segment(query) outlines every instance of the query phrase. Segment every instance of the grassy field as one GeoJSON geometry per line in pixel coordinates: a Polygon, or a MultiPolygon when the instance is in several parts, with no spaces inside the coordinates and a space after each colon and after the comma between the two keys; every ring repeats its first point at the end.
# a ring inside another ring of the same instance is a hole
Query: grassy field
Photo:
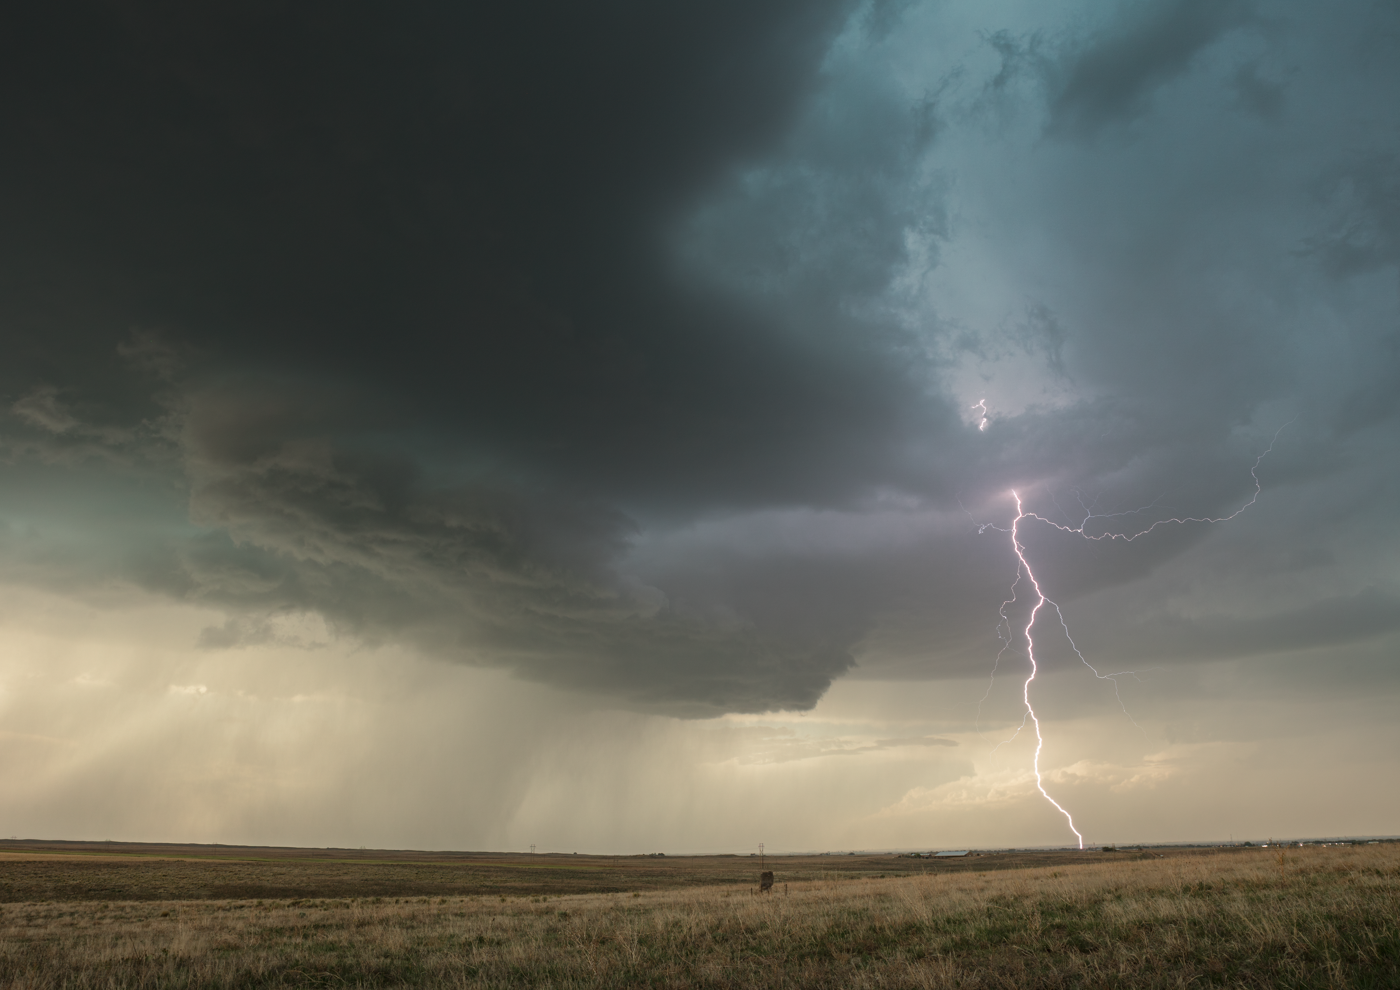
{"type": "MultiPolygon", "coordinates": [[[[757,857],[611,857],[564,854],[436,853],[402,851],[157,845],[112,843],[45,843],[0,841],[0,903],[26,901],[342,898],[508,894],[618,893],[697,886],[755,884],[759,866],[757,857]]],[[[916,861],[889,855],[786,856],[769,861],[790,881],[883,876],[912,872],[1014,869],[1059,863],[1088,864],[1105,855],[1095,852],[1067,857],[1061,852],[1027,851],[996,853],[954,860],[916,861]]]]}
{"type": "MultiPolygon", "coordinates": [[[[1400,987],[1400,845],[1224,851],[1142,858],[1134,854],[1041,854],[1043,865],[1016,865],[985,857],[915,873],[923,863],[868,857],[815,878],[798,878],[812,860],[769,860],[778,873],[776,895],[752,894],[755,863],[730,859],[742,883],[683,883],[685,861],[619,860],[614,872],[642,882],[625,892],[266,898],[247,900],[33,900],[0,905],[0,986],[30,988],[370,986],[537,987],[1261,987],[1400,987]]],[[[318,864],[298,863],[289,851],[263,868],[355,868],[328,855],[318,864]]],[[[153,859],[149,865],[181,863],[196,871],[249,863],[153,859]]],[[[101,862],[70,856],[46,860],[58,872],[101,862]]],[[[360,869],[382,869],[382,854],[366,854],[360,869]]],[[[715,869],[696,865],[695,871],[714,879],[715,869]]],[[[22,861],[0,863],[2,877],[22,861]]],[[[31,853],[30,869],[46,864],[31,853]]]]}

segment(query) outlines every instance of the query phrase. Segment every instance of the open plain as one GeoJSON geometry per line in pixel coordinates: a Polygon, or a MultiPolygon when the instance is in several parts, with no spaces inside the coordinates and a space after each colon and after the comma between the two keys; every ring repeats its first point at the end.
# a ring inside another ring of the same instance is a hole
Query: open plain
{"type": "Polygon", "coordinates": [[[40,846],[9,843],[0,864],[0,985],[24,988],[285,987],[1053,987],[1400,987],[1400,845],[1141,852],[996,854],[943,862],[876,856],[770,857],[777,893],[756,896],[758,861],[745,857],[613,857],[395,853],[331,850],[254,850],[219,847],[40,846]]]}

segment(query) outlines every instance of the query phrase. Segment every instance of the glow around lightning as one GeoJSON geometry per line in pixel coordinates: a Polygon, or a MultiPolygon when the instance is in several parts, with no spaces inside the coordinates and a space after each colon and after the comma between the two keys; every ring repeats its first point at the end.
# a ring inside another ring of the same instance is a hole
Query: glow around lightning
{"type": "MultiPolygon", "coordinates": [[[[1029,721],[1034,727],[1036,742],[1033,759],[1033,769],[1037,788],[1043,797],[1063,815],[1076,838],[1080,849],[1084,848],[1083,836],[1076,827],[1071,813],[1051,796],[1045,788],[1039,762],[1044,743],[1040,722],[1031,702],[1030,690],[1038,672],[1033,629],[1041,610],[1047,606],[1054,608],[1066,637],[1077,656],[1099,679],[1113,681],[1117,696],[1117,677],[1124,674],[1102,674],[1090,664],[1073,640],[1062,609],[1046,595],[1027,558],[1025,546],[1019,540],[1022,520],[1035,520],[1090,540],[1114,539],[1129,542],[1147,534],[1163,524],[1222,523],[1233,519],[1255,504],[1262,490],[1257,470],[1264,457],[1269,453],[1284,427],[1280,427],[1267,447],[1257,458],[1250,470],[1255,486],[1252,497],[1230,515],[1219,517],[1187,517],[1158,520],[1142,530],[1131,534],[1106,532],[1095,535],[1086,531],[1092,521],[1133,515],[1146,510],[1141,509],[1126,513],[1099,514],[1086,507],[1084,517],[1077,527],[1064,525],[1025,510],[1020,494],[1015,490],[1010,491],[1018,510],[1008,530],[989,524],[980,524],[979,533],[992,529],[1010,534],[1013,549],[1018,561],[1017,576],[1011,587],[1011,598],[1003,602],[1000,611],[999,636],[1002,623],[1006,624],[1007,634],[993,668],[992,677],[994,681],[1001,658],[1012,644],[1011,624],[1005,610],[1017,600],[1017,590],[1023,575],[1034,589],[1036,600],[1023,630],[1030,670],[1023,686],[1025,713],[1021,725],[1007,742],[1016,737],[1029,721]]],[[[985,430],[987,420],[984,416],[978,430],[985,430]]],[[[985,402],[979,404],[985,414],[985,402]]]]}

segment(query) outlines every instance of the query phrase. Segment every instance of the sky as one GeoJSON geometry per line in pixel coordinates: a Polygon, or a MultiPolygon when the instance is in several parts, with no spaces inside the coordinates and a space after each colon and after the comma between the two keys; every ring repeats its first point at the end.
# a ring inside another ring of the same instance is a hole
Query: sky
{"type": "Polygon", "coordinates": [[[22,837],[618,853],[1015,847],[1075,843],[1064,817],[1037,791],[1026,624],[1035,603],[1020,553],[1050,600],[1033,627],[1042,783],[1090,844],[1400,833],[1400,8],[1387,0],[711,0],[707,3],[255,2],[176,5],[138,2],[10,5],[0,20],[0,532],[0,833],[22,837]]]}

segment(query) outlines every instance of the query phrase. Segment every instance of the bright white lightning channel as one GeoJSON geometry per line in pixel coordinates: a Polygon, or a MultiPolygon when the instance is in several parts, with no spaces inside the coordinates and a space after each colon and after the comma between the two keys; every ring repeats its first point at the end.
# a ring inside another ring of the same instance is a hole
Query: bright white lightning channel
{"type": "Polygon", "coordinates": [[[1250,499],[1231,514],[1221,517],[1190,517],[1159,520],[1142,530],[1133,534],[1105,532],[1095,536],[1085,531],[1090,521],[1135,513],[1096,514],[1086,508],[1086,516],[1077,527],[1063,525],[1024,509],[1021,497],[1016,490],[1010,491],[1018,510],[1009,530],[990,524],[979,524],[979,533],[992,529],[1010,534],[1013,549],[1018,561],[1017,575],[1011,586],[1012,597],[1002,603],[998,628],[999,637],[1002,623],[1006,623],[1007,633],[1002,649],[998,652],[992,675],[993,681],[1001,658],[1012,643],[1010,620],[1005,610],[1016,601],[1016,588],[1024,574],[1033,588],[1037,598],[1022,633],[1025,640],[1030,671],[1023,685],[1023,699],[1025,710],[1022,723],[1006,742],[1013,740],[1029,720],[1035,729],[1036,743],[1033,759],[1033,769],[1038,791],[1064,817],[1077,840],[1079,849],[1085,848],[1083,836],[1076,827],[1071,813],[1048,793],[1044,786],[1039,760],[1044,744],[1040,723],[1030,700],[1030,687],[1038,672],[1033,631],[1039,613],[1046,604],[1054,608],[1071,647],[1079,658],[1099,679],[1113,681],[1117,696],[1117,677],[1124,674],[1102,674],[1089,663],[1072,639],[1067,622],[1059,605],[1046,596],[1026,556],[1026,549],[1019,539],[1021,521],[1029,519],[1045,523],[1059,530],[1093,540],[1116,539],[1131,541],[1165,524],[1218,523],[1234,519],[1257,501],[1262,489],[1257,470],[1264,457],[1269,453],[1284,427],[1280,427],[1267,447],[1257,458],[1250,471],[1256,488],[1250,499]]]}

